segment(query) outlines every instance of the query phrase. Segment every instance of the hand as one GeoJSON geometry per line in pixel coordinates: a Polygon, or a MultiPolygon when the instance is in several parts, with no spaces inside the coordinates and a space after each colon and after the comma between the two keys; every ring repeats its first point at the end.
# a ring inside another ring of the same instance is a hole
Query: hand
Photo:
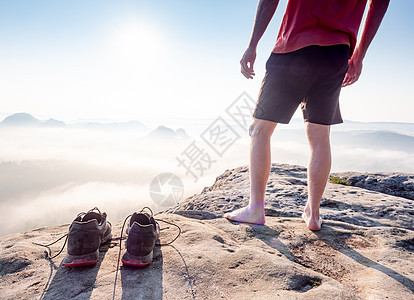
{"type": "Polygon", "coordinates": [[[255,74],[253,68],[254,63],[256,56],[256,49],[252,48],[248,48],[245,52],[241,60],[240,59],[241,69],[241,73],[248,79],[252,79],[255,74]]]}
{"type": "Polygon", "coordinates": [[[363,65],[361,60],[354,59],[354,57],[350,57],[352,58],[348,61],[348,70],[346,75],[342,84],[342,87],[348,86],[356,82],[359,78],[361,74],[363,65]]]}

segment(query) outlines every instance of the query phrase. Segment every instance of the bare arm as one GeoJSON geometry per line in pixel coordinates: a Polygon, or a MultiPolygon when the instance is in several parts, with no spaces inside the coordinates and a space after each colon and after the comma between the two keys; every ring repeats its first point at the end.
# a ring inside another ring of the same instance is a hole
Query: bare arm
{"type": "Polygon", "coordinates": [[[240,62],[241,66],[241,71],[243,75],[247,78],[253,78],[254,74],[253,66],[256,56],[256,49],[259,41],[263,35],[267,27],[273,16],[279,2],[279,0],[259,0],[254,24],[253,29],[250,40],[249,45],[242,58],[240,62]]]}
{"type": "Polygon", "coordinates": [[[374,37],[379,27],[388,7],[390,0],[370,0],[368,12],[366,17],[361,35],[354,52],[348,63],[349,68],[342,85],[344,87],[352,84],[356,82],[359,78],[362,71],[362,63],[365,56],[368,48],[374,37]]]}

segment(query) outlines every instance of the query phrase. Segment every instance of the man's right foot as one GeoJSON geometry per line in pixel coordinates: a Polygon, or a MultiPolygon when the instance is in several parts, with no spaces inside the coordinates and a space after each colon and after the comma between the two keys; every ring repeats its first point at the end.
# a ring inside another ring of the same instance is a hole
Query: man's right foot
{"type": "Polygon", "coordinates": [[[251,205],[244,207],[236,210],[229,213],[227,213],[222,217],[229,219],[229,220],[244,223],[255,224],[260,225],[264,225],[265,221],[264,208],[260,206],[254,209],[249,206],[251,205]]]}

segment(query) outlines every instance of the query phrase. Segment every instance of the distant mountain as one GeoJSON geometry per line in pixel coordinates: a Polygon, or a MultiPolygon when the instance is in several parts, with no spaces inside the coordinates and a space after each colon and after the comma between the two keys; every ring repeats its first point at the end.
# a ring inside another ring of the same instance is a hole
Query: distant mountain
{"type": "Polygon", "coordinates": [[[163,139],[168,138],[177,138],[175,137],[184,138],[188,138],[188,136],[185,131],[184,129],[180,128],[175,131],[172,129],[161,125],[154,130],[149,133],[147,137],[156,139],[161,138],[163,139]]]}
{"type": "Polygon", "coordinates": [[[188,136],[184,129],[182,128],[178,128],[176,131],[176,135],[182,136],[184,137],[188,137],[188,136]]]}
{"type": "Polygon", "coordinates": [[[42,121],[34,117],[30,114],[26,113],[15,113],[15,114],[8,116],[1,122],[0,121],[0,126],[9,127],[65,127],[66,125],[64,122],[51,118],[46,121],[42,121]]]}
{"type": "MultiPolygon", "coordinates": [[[[376,150],[382,150],[401,151],[410,153],[414,153],[414,136],[404,134],[392,131],[378,130],[350,130],[342,131],[334,130],[331,134],[332,146],[343,146],[353,148],[360,148],[376,150]]],[[[303,144],[307,144],[306,135],[304,129],[276,129],[271,139],[277,143],[280,142],[293,142],[303,144]]]]}
{"type": "Polygon", "coordinates": [[[62,121],[57,120],[52,118],[51,118],[41,124],[45,125],[43,126],[52,127],[64,127],[67,125],[62,121]]]}
{"type": "MultiPolygon", "coordinates": [[[[391,131],[407,135],[414,136],[414,122],[409,123],[407,122],[362,122],[358,121],[344,120],[344,123],[332,126],[332,132],[338,131],[353,130],[360,130],[383,131],[391,131]]],[[[283,124],[278,125],[279,129],[291,129],[304,128],[304,122],[302,118],[292,118],[291,122],[287,125],[283,124]]]]}
{"type": "Polygon", "coordinates": [[[384,150],[403,151],[407,152],[414,153],[414,137],[394,132],[388,131],[346,131],[342,132],[336,132],[332,133],[332,137],[333,143],[337,145],[342,144],[353,147],[372,148],[384,150]]]}
{"type": "Polygon", "coordinates": [[[66,124],[62,121],[51,118],[45,121],[40,120],[27,113],[16,113],[6,117],[0,124],[0,127],[37,127],[60,128],[64,127],[77,128],[91,129],[102,130],[123,130],[144,131],[149,130],[145,125],[138,121],[134,120],[123,122],[99,123],[101,122],[82,122],[69,125],[66,124]]]}
{"type": "Polygon", "coordinates": [[[361,122],[345,120],[343,124],[334,127],[334,130],[359,130],[392,131],[413,136],[414,136],[414,123],[398,122],[361,122]]]}
{"type": "Polygon", "coordinates": [[[14,114],[6,117],[0,124],[2,126],[38,126],[40,125],[40,121],[32,116],[32,115],[25,113],[16,113],[14,114]]]}

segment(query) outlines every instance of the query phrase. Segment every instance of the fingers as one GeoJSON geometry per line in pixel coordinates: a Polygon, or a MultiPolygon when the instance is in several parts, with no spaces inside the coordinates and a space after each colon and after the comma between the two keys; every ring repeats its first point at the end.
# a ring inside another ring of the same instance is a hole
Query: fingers
{"type": "Polygon", "coordinates": [[[256,53],[255,49],[251,48],[248,48],[245,52],[241,60],[240,59],[241,69],[241,73],[248,79],[253,79],[253,75],[254,77],[255,75],[253,68],[254,62],[256,57],[256,53]]]}
{"type": "Polygon", "coordinates": [[[360,60],[352,59],[352,57],[349,61],[348,66],[349,67],[344,79],[343,84],[342,82],[342,87],[348,86],[356,82],[359,78],[362,72],[362,61],[360,60]]]}
{"type": "Polygon", "coordinates": [[[350,75],[352,74],[347,73],[344,80],[342,84],[342,87],[345,87],[350,85],[354,83],[359,79],[360,75],[361,74],[356,74],[350,75]]]}
{"type": "Polygon", "coordinates": [[[245,77],[249,79],[253,79],[253,77],[255,74],[253,68],[252,69],[253,64],[250,62],[243,61],[243,59],[240,61],[241,65],[241,72],[245,77]]]}

